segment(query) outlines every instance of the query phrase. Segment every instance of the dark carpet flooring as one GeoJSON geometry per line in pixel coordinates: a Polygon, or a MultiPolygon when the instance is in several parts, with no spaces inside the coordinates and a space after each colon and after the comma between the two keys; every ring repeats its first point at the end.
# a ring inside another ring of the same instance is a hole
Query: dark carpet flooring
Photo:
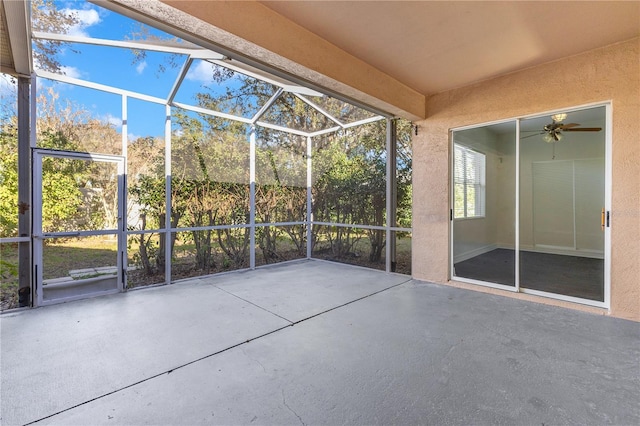
{"type": "MultiPolygon", "coordinates": [[[[591,258],[520,251],[520,287],[597,301],[604,301],[604,260],[591,258]]],[[[455,276],[479,280],[494,283],[515,286],[515,251],[507,249],[497,249],[455,264],[455,276]]]]}

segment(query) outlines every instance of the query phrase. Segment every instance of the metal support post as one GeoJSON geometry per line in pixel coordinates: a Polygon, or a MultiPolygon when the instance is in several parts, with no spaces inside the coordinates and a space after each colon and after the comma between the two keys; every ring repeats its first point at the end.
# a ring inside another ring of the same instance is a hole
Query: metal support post
{"type": "Polygon", "coordinates": [[[306,220],[307,230],[307,257],[309,260],[312,256],[313,235],[312,228],[313,219],[312,202],[312,157],[311,159],[312,151],[312,138],[308,136],[307,138],[306,149],[307,185],[307,216],[306,220]]]}
{"type": "Polygon", "coordinates": [[[396,260],[396,231],[390,229],[397,226],[397,160],[397,132],[396,120],[392,119],[387,119],[386,146],[387,156],[386,173],[387,177],[386,182],[386,191],[387,195],[386,200],[387,221],[386,244],[386,268],[387,272],[395,272],[397,263],[396,260]]]}
{"type": "MultiPolygon", "coordinates": [[[[32,194],[31,181],[31,133],[36,131],[35,126],[31,126],[31,113],[30,78],[18,77],[17,87],[18,147],[18,236],[23,237],[31,237],[32,194]]],[[[31,241],[23,241],[18,243],[18,268],[19,284],[18,295],[20,307],[32,306],[31,293],[31,241]]]]}
{"type": "Polygon", "coordinates": [[[172,144],[171,131],[171,107],[167,104],[165,107],[165,203],[165,236],[164,234],[165,242],[164,264],[165,268],[165,283],[168,284],[171,282],[171,269],[172,243],[173,239],[171,230],[172,226],[171,213],[172,203],[171,190],[172,186],[171,149],[172,144]]]}
{"type": "Polygon", "coordinates": [[[255,242],[256,238],[255,217],[255,196],[256,188],[255,190],[256,168],[256,130],[255,125],[252,125],[250,135],[250,269],[255,269],[256,265],[255,252],[256,247],[255,242]]]}

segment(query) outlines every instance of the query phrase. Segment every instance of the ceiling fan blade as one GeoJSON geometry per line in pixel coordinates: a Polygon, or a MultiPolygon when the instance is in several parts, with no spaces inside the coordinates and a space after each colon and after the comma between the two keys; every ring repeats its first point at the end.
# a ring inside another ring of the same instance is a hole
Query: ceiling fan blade
{"type": "Polygon", "coordinates": [[[588,132],[600,131],[603,129],[601,128],[571,128],[567,129],[564,129],[564,131],[590,131],[588,132]]]}
{"type": "Polygon", "coordinates": [[[530,135],[520,137],[521,140],[524,139],[545,134],[547,132],[542,132],[538,133],[530,135]]]}
{"type": "Polygon", "coordinates": [[[580,125],[577,123],[569,123],[567,124],[563,124],[559,126],[558,127],[564,130],[570,128],[572,128],[580,125]]]}

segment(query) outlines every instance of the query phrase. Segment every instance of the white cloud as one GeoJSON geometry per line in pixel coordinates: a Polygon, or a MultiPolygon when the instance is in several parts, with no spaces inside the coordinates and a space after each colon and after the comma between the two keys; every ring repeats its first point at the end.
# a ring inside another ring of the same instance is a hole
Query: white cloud
{"type": "Polygon", "coordinates": [[[186,76],[187,80],[197,81],[205,83],[211,82],[213,73],[214,65],[208,62],[204,61],[200,61],[194,69],[194,67],[190,68],[190,69],[186,76]]]}
{"type": "Polygon", "coordinates": [[[9,76],[5,74],[0,74],[0,114],[4,119],[5,114],[14,115],[16,114],[17,102],[17,87],[14,80],[9,76]]]}
{"type": "Polygon", "coordinates": [[[128,133],[127,137],[129,142],[133,142],[138,139],[142,137],[142,136],[131,133],[128,133]]]}
{"type": "Polygon", "coordinates": [[[101,22],[101,19],[97,10],[93,9],[73,9],[67,8],[62,10],[62,13],[69,15],[73,15],[78,19],[78,23],[70,28],[68,32],[69,35],[77,36],[81,36],[88,37],[89,35],[86,29],[101,22]]]}
{"type": "Polygon", "coordinates": [[[82,73],[78,68],[70,66],[61,66],[60,69],[64,75],[65,75],[72,78],[80,78],[82,75],[82,73]]]}
{"type": "Polygon", "coordinates": [[[0,74],[0,93],[4,94],[5,93],[11,92],[11,93],[15,92],[17,87],[16,84],[16,79],[7,74],[1,73],[0,74]]]}
{"type": "Polygon", "coordinates": [[[140,63],[136,66],[136,71],[138,74],[142,74],[144,70],[147,66],[147,65],[146,61],[144,61],[140,63]]]}
{"type": "Polygon", "coordinates": [[[112,114],[108,113],[102,117],[102,120],[107,122],[118,129],[122,127],[122,121],[120,117],[113,116],[112,114]]]}

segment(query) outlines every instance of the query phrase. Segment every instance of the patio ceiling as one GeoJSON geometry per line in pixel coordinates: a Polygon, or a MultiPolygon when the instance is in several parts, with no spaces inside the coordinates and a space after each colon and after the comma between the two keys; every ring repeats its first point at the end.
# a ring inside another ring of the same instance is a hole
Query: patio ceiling
{"type": "Polygon", "coordinates": [[[459,2],[437,1],[275,1],[207,2],[176,0],[162,0],[151,3],[134,0],[109,0],[109,4],[167,23],[195,39],[225,46],[238,53],[248,55],[271,67],[289,73],[354,100],[415,121],[426,116],[426,98],[431,95],[634,38],[640,34],[640,3],[619,1],[595,2],[566,2],[516,1],[508,2],[468,1],[459,2]]]}
{"type": "Polygon", "coordinates": [[[10,1],[0,0],[0,70],[4,73],[15,75],[30,75],[32,70],[31,51],[28,23],[27,19],[28,15],[26,3],[19,1],[10,1]]]}
{"type": "Polygon", "coordinates": [[[423,94],[427,95],[444,91],[633,38],[640,34],[640,1],[557,2],[543,1],[322,1],[259,1],[266,7],[423,94]]]}

